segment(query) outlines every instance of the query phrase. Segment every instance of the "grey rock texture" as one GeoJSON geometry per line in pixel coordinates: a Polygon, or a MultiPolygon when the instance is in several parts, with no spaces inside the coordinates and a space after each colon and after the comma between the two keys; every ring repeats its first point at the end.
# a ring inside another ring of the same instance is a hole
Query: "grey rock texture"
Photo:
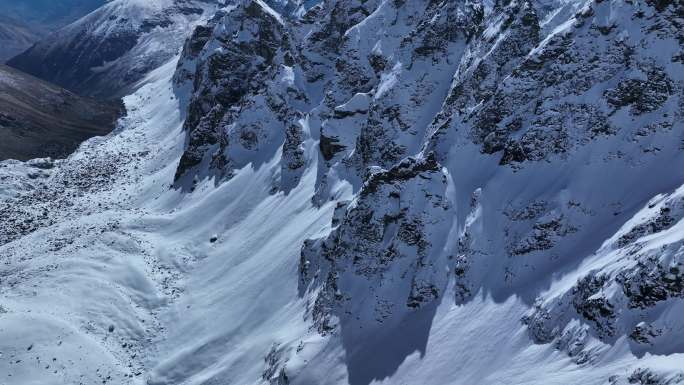
{"type": "MultiPolygon", "coordinates": [[[[665,338],[682,324],[663,309],[681,307],[681,172],[658,173],[667,164],[682,165],[683,99],[681,5],[670,2],[570,1],[374,1],[328,0],[296,13],[278,14],[262,1],[247,1],[225,9],[205,25],[199,26],[186,44],[175,77],[178,93],[188,95],[187,145],[176,173],[177,186],[189,186],[207,177],[221,184],[247,165],[256,169],[271,161],[281,163],[272,194],[290,191],[309,162],[318,162],[313,202],[317,207],[338,199],[340,182],[351,186],[351,198],[338,201],[327,235],[304,242],[299,263],[299,294],[308,301],[306,317],[313,330],[329,338],[340,337],[347,348],[371,352],[373,342],[411,324],[416,336],[430,328],[422,323],[443,300],[466,305],[480,294],[502,302],[513,295],[531,308],[521,323],[534,343],[551,345],[581,365],[593,365],[623,336],[634,354],[683,352],[681,344],[665,338]],[[307,142],[319,146],[318,159],[306,159],[307,142]]],[[[609,380],[650,383],[649,368],[609,380]]],[[[350,377],[354,372],[365,353],[349,353],[350,377]]],[[[425,342],[416,337],[409,349],[422,350],[425,342]]],[[[675,380],[656,373],[662,383],[675,380]]]]}

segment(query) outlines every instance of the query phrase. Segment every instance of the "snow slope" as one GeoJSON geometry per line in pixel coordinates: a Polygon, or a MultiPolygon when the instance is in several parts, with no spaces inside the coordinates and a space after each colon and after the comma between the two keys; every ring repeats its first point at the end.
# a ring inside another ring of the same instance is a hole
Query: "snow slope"
{"type": "MultiPolygon", "coordinates": [[[[263,275],[281,273],[286,265],[296,293],[296,267],[283,258],[280,264],[272,264],[272,249],[297,254],[304,238],[315,234],[325,227],[329,210],[317,210],[310,207],[311,183],[286,196],[271,196],[265,187],[273,172],[273,162],[258,170],[245,169],[237,178],[241,183],[215,189],[211,183],[198,187],[197,196],[186,196],[169,188],[183,143],[180,115],[171,90],[170,76],[174,68],[172,62],[149,75],[152,80],[135,94],[124,99],[130,111],[118,130],[107,138],[88,141],[71,157],[55,166],[42,188],[34,185],[23,191],[19,188],[5,193],[9,208],[27,208],[30,201],[32,210],[49,212],[47,220],[23,234],[14,234],[16,222],[3,221],[2,333],[2,371],[11,383],[78,383],[143,381],[134,375],[151,364],[166,342],[167,329],[187,310],[180,294],[197,291],[193,306],[199,309],[215,301],[207,296],[218,283],[223,293],[237,291],[216,278],[259,248],[263,250],[250,266],[242,266],[248,271],[264,269],[263,275]],[[28,299],[24,296],[26,288],[43,286],[28,299]],[[283,226],[294,218],[299,218],[297,227],[283,226]],[[215,244],[209,242],[213,234],[222,234],[215,244]],[[265,226],[262,219],[269,217],[272,224],[265,226]],[[113,332],[108,332],[109,325],[115,325],[113,332]],[[92,252],[100,256],[92,260],[92,252]]],[[[217,305],[213,309],[225,317],[252,305],[256,298],[248,297],[229,312],[217,305]]],[[[4,163],[3,181],[9,170],[22,171],[20,164],[4,163]]],[[[276,302],[285,283],[268,289],[276,302]]],[[[24,213],[12,213],[3,217],[22,221],[24,213]]],[[[27,176],[18,171],[13,177],[16,182],[27,181],[27,176]]],[[[199,319],[210,321],[211,317],[206,313],[199,319]]],[[[314,154],[316,149],[311,142],[308,150],[314,154]]],[[[185,332],[174,338],[189,337],[185,332]]]]}
{"type": "Polygon", "coordinates": [[[86,142],[38,183],[28,180],[31,164],[3,163],[0,235],[0,372],[7,383],[224,384],[597,384],[675,384],[684,382],[682,333],[684,177],[681,45],[676,34],[680,11],[676,3],[607,1],[593,2],[454,2],[329,0],[291,19],[260,1],[236,2],[193,32],[180,55],[147,75],[135,92],[124,99],[129,113],[113,134],[86,142]]]}

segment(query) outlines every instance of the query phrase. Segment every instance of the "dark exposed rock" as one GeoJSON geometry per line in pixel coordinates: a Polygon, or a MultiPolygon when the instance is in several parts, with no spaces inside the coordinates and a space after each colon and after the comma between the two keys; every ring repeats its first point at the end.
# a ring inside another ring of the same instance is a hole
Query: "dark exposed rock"
{"type": "Polygon", "coordinates": [[[604,93],[608,103],[617,109],[626,106],[631,106],[630,112],[636,115],[657,110],[670,96],[673,89],[671,80],[668,77],[661,69],[653,68],[647,74],[647,80],[635,79],[626,79],[620,82],[616,88],[610,89],[604,93]]]}
{"type": "Polygon", "coordinates": [[[629,306],[635,308],[646,308],[654,306],[658,302],[665,301],[671,298],[684,298],[684,264],[679,264],[675,266],[665,267],[647,260],[648,261],[640,261],[634,269],[622,273],[619,278],[622,284],[623,291],[629,300],[629,306]]]}
{"type": "Polygon", "coordinates": [[[347,208],[344,216],[335,214],[336,227],[328,237],[305,242],[300,263],[300,290],[319,288],[311,314],[320,333],[328,333],[336,328],[339,321],[345,324],[359,322],[353,315],[361,314],[365,296],[374,303],[377,322],[386,322],[395,312],[402,312],[399,301],[405,309],[421,308],[441,297],[447,277],[442,275],[439,265],[445,263],[430,236],[449,221],[450,205],[445,198],[446,178],[433,155],[424,159],[408,158],[392,169],[374,172],[364,185],[357,200],[347,208]],[[383,285],[384,279],[395,279],[400,276],[402,291],[391,290],[383,285]]]}
{"type": "Polygon", "coordinates": [[[288,191],[299,183],[306,162],[303,145],[303,134],[301,126],[297,124],[292,124],[286,129],[285,136],[285,141],[283,145],[283,155],[281,176],[282,184],[281,186],[283,190],[288,191]]]}
{"type": "MultiPolygon", "coordinates": [[[[684,268],[681,251],[681,239],[674,235],[676,231],[675,224],[679,222],[684,214],[681,197],[681,190],[673,193],[660,195],[654,198],[635,216],[631,225],[620,230],[614,237],[615,241],[606,244],[598,253],[605,253],[611,258],[603,267],[599,263],[594,271],[581,277],[571,290],[547,300],[540,299],[533,310],[524,319],[534,340],[541,343],[558,342],[570,335],[575,340],[584,332],[582,328],[572,324],[571,320],[578,316],[589,325],[599,339],[605,342],[613,343],[623,336],[631,339],[633,348],[642,351],[658,351],[662,338],[673,326],[672,320],[663,322],[653,315],[669,303],[674,303],[684,298],[684,268]],[[649,242],[657,242],[659,246],[651,246],[649,242]]],[[[591,348],[587,346],[570,345],[564,344],[561,348],[574,358],[592,356],[591,348]]],[[[511,211],[507,215],[511,218],[527,218],[537,210],[511,211]]]]}
{"type": "Polygon", "coordinates": [[[418,177],[421,173],[428,172],[439,172],[441,167],[437,161],[434,153],[429,153],[426,159],[407,158],[388,171],[371,174],[365,183],[361,194],[368,194],[375,193],[380,186],[397,183],[418,177]]]}
{"type": "Polygon", "coordinates": [[[288,385],[290,382],[286,370],[287,359],[284,355],[285,351],[281,348],[279,344],[274,344],[268,354],[263,358],[267,366],[261,376],[263,380],[268,381],[269,384],[274,385],[288,385]]]}
{"type": "Polygon", "coordinates": [[[319,148],[320,146],[321,153],[326,161],[331,161],[336,154],[344,150],[345,148],[344,146],[337,144],[339,141],[333,138],[329,138],[323,135],[321,135],[319,143],[319,148]]]}
{"type": "Polygon", "coordinates": [[[632,340],[640,344],[653,344],[653,339],[659,337],[663,332],[659,329],[651,325],[644,322],[640,322],[640,323],[636,325],[632,331],[629,336],[632,340]]]}
{"type": "MultiPolygon", "coordinates": [[[[582,9],[574,16],[575,22],[567,33],[551,35],[536,48],[540,31],[535,27],[534,8],[522,2],[507,2],[496,5],[501,13],[490,16],[503,18],[501,29],[508,29],[506,37],[483,41],[467,51],[443,108],[432,123],[433,139],[429,148],[438,150],[439,157],[447,149],[440,149],[441,143],[450,130],[470,130],[471,139],[487,154],[502,153],[500,164],[516,167],[522,162],[546,160],[553,156],[564,156],[571,148],[589,143],[594,137],[614,135],[627,128],[622,124],[613,122],[612,116],[620,107],[629,106],[631,114],[635,116],[664,109],[669,99],[677,93],[677,85],[663,68],[653,63],[659,60],[647,53],[648,38],[636,43],[616,37],[627,27],[604,23],[596,15],[596,8],[611,7],[607,2],[597,3],[582,9]],[[579,102],[584,95],[590,99],[595,86],[603,92],[607,104],[579,102]]],[[[657,21],[649,32],[667,38],[681,29],[671,23],[677,18],[667,12],[653,16],[657,21]]]]}
{"type": "Polygon", "coordinates": [[[530,227],[528,232],[508,234],[511,241],[508,250],[511,255],[518,256],[528,254],[537,251],[549,250],[555,246],[560,239],[578,231],[565,215],[552,212],[548,212],[548,203],[540,201],[532,203],[526,207],[518,210],[511,210],[506,213],[510,220],[518,222],[534,221],[530,227]]]}
{"type": "Polygon", "coordinates": [[[418,281],[413,281],[411,284],[411,290],[408,298],[406,304],[410,308],[418,308],[439,298],[440,294],[440,290],[434,285],[428,282],[418,281]]]}
{"type": "Polygon", "coordinates": [[[631,384],[648,385],[661,385],[665,383],[661,381],[660,377],[650,370],[648,369],[639,368],[632,372],[628,378],[628,382],[631,384]]]}
{"type": "Polygon", "coordinates": [[[674,217],[670,216],[671,209],[668,207],[664,207],[659,210],[659,215],[649,220],[634,227],[628,232],[620,237],[617,242],[617,247],[623,247],[646,235],[657,233],[668,228],[673,225],[676,221],[674,217]]]}
{"type": "Polygon", "coordinates": [[[572,302],[575,310],[587,320],[592,322],[600,336],[605,337],[613,337],[615,333],[614,319],[615,319],[614,307],[605,296],[601,295],[600,291],[605,283],[609,278],[605,276],[588,276],[579,281],[573,289],[574,298],[572,302]]]}
{"type": "Polygon", "coordinates": [[[227,12],[220,12],[205,25],[197,28],[185,47],[174,78],[178,87],[186,87],[191,81],[193,91],[184,128],[188,131],[188,142],[177,170],[176,179],[199,172],[197,168],[203,161],[207,162],[210,173],[223,177],[230,177],[234,168],[238,168],[284,144],[283,153],[285,163],[283,167],[284,188],[288,189],[296,184],[298,169],[304,165],[301,129],[296,122],[302,117],[291,105],[304,97],[294,84],[281,84],[276,78],[286,81],[293,68],[289,66],[297,55],[291,51],[290,40],[286,27],[263,3],[249,1],[227,12]],[[223,49],[206,52],[202,48],[208,44],[216,44],[223,49]],[[224,28],[218,33],[217,26],[224,28]]]}

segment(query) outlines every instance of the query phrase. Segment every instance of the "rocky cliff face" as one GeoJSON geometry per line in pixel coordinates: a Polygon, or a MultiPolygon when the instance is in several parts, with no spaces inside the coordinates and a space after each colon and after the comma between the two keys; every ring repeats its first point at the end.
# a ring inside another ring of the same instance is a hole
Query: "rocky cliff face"
{"type": "Polygon", "coordinates": [[[538,299],[533,310],[524,318],[535,341],[544,343],[553,342],[577,361],[583,363],[598,359],[602,349],[598,347],[587,348],[586,344],[594,337],[613,344],[618,338],[626,338],[634,351],[639,353],[666,354],[681,351],[679,334],[682,328],[680,319],[674,315],[684,292],[682,286],[681,223],[683,204],[681,187],[674,192],[656,196],[613,236],[605,242],[593,258],[596,265],[585,275],[578,278],[576,283],[563,291],[538,299]],[[584,322],[572,325],[571,320],[578,318],[584,322]]]}
{"type": "Polygon", "coordinates": [[[282,146],[283,160],[282,187],[296,183],[298,169],[303,167],[300,146],[302,139],[302,111],[297,108],[306,102],[306,96],[299,87],[295,65],[296,53],[291,45],[291,37],[280,15],[263,3],[248,2],[238,5],[225,13],[221,12],[207,25],[198,28],[186,44],[175,80],[178,87],[192,90],[185,127],[189,134],[188,146],[181,159],[175,178],[198,177],[198,173],[214,173],[219,179],[229,178],[234,170],[251,163],[259,164],[272,158],[278,148],[282,146]]]}
{"type": "Polygon", "coordinates": [[[300,291],[311,290],[318,292],[311,310],[313,322],[319,332],[325,334],[336,331],[338,322],[344,328],[356,329],[363,325],[370,327],[393,323],[398,316],[404,316],[412,309],[419,309],[430,305],[444,295],[449,277],[444,268],[449,257],[444,251],[452,214],[452,206],[447,197],[448,176],[432,155],[425,159],[408,158],[388,170],[378,170],[369,177],[354,201],[340,204],[332,233],[326,238],[307,241],[304,245],[300,262],[300,291]]]}
{"type": "MultiPolygon", "coordinates": [[[[311,299],[307,312],[313,328],[323,335],[338,334],[359,344],[378,330],[388,331],[444,300],[466,305],[478,291],[501,299],[514,294],[526,298],[533,310],[522,320],[534,342],[556,346],[579,364],[596,363],[624,336],[634,353],[682,353],[682,347],[668,338],[682,328],[674,318],[681,304],[681,201],[684,101],[682,7],[677,2],[554,1],[365,1],[331,0],[322,2],[298,16],[277,16],[267,4],[252,0],[226,9],[207,25],[198,28],[184,50],[176,75],[177,86],[191,89],[186,127],[189,141],[176,175],[187,186],[207,177],[228,181],[235,170],[282,154],[283,184],[273,186],[287,191],[298,178],[285,178],[286,170],[293,172],[305,164],[298,150],[303,137],[319,140],[315,205],[336,199],[336,185],[351,183],[354,198],[338,203],[328,236],[304,242],[300,262],[300,295],[311,299]]],[[[626,381],[648,381],[675,383],[669,376],[635,371],[626,381]]]]}
{"type": "Polygon", "coordinates": [[[496,31],[502,41],[487,53],[484,61],[463,74],[463,81],[458,77],[450,96],[448,109],[436,122],[434,140],[443,140],[442,133],[448,125],[458,124],[473,142],[480,145],[483,153],[501,153],[500,163],[515,166],[522,162],[544,160],[554,155],[563,156],[573,148],[590,142],[596,137],[638,135],[636,131],[658,127],[671,127],[680,112],[675,104],[681,89],[676,75],[668,72],[680,53],[682,36],[678,25],[675,6],[658,10],[607,2],[587,3],[559,30],[540,41],[538,18],[530,4],[521,4],[519,24],[506,19],[501,27],[509,30],[496,31]],[[494,85],[489,91],[482,90],[479,95],[468,95],[474,88],[473,83],[494,85]],[[489,58],[505,62],[497,68],[499,73],[491,75],[489,58]],[[651,50],[655,45],[663,47],[663,51],[651,50]]]}

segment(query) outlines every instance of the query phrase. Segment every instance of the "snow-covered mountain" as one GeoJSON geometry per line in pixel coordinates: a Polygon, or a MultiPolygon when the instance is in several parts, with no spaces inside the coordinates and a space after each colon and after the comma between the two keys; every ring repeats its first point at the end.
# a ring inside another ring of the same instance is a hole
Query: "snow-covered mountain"
{"type": "Polygon", "coordinates": [[[145,74],[177,55],[186,35],[199,20],[211,16],[221,1],[217,0],[113,0],[84,17],[48,36],[20,55],[8,60],[8,65],[38,77],[52,82],[83,95],[105,98],[114,98],[128,94],[145,74]]]}
{"type": "Polygon", "coordinates": [[[104,4],[105,0],[0,0],[0,62],[4,62],[27,49],[51,32],[80,18],[104,4]]]}
{"type": "Polygon", "coordinates": [[[185,41],[179,56],[165,55],[136,71],[140,78],[124,101],[128,112],[112,135],[87,141],[70,157],[46,171],[38,183],[28,178],[35,165],[12,162],[0,166],[0,353],[0,371],[9,383],[220,384],[597,384],[684,384],[684,112],[684,7],[679,1],[627,0],[436,0],[324,0],[320,3],[239,1],[220,6],[215,14],[178,22],[147,42],[185,41]]]}

